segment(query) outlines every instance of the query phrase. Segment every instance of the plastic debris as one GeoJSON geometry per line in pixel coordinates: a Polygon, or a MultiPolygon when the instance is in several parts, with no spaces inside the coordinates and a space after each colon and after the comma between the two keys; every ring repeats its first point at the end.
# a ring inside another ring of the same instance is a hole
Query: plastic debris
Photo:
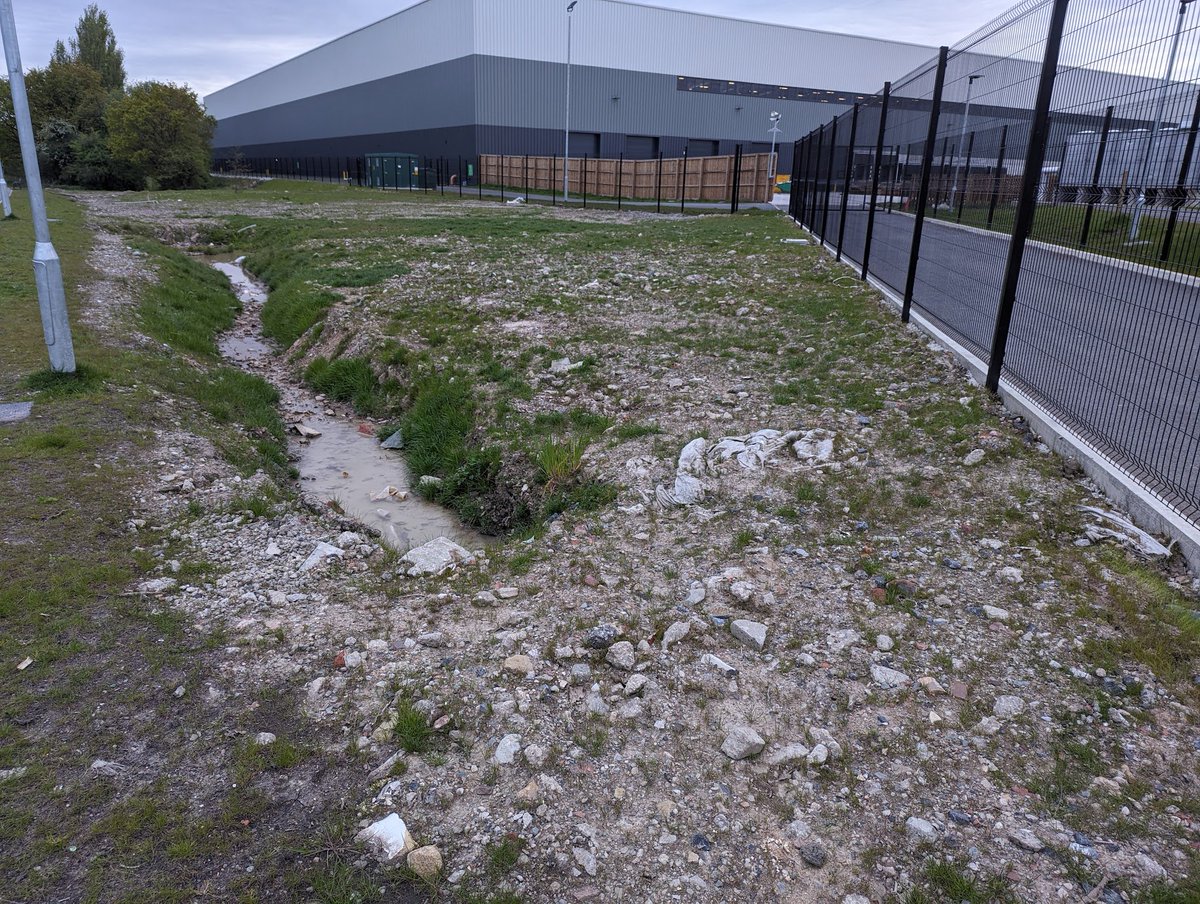
{"type": "Polygon", "coordinates": [[[1080,506],[1078,510],[1092,515],[1114,526],[1109,528],[1101,524],[1093,524],[1088,526],[1085,531],[1087,537],[1094,542],[1103,539],[1114,539],[1148,557],[1170,557],[1174,541],[1166,547],[1147,532],[1139,528],[1126,518],[1113,512],[1090,506],[1080,506]]]}

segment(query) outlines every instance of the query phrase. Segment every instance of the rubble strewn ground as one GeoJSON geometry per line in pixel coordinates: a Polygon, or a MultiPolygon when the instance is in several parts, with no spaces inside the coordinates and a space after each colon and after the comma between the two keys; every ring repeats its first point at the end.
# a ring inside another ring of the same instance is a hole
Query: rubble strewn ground
{"type": "MultiPolygon", "coordinates": [[[[146,204],[108,195],[81,196],[111,268],[115,235],[166,240],[194,252],[240,252],[277,292],[263,319],[286,344],[279,373],[318,379],[338,360],[370,365],[351,391],[331,380],[330,409],[391,434],[433,388],[462,388],[475,416],[460,462],[490,462],[503,499],[444,475],[432,492],[485,527],[503,515],[513,530],[441,575],[408,576],[409,564],[332,509],[301,498],[282,465],[248,469],[189,402],[154,401],[167,409],[143,442],[121,523],[141,544],[146,566],[126,589],[145,611],[177,613],[209,669],[159,678],[166,706],[202,703],[211,721],[230,711],[219,748],[198,736],[194,781],[243,779],[271,819],[250,844],[260,884],[231,879],[232,851],[206,853],[217,899],[366,901],[380,889],[471,902],[638,901],[1195,901],[1200,626],[1197,583],[1177,559],[1148,561],[1095,530],[1082,505],[1107,506],[1074,466],[1050,454],[919,333],[903,329],[876,296],[816,250],[783,243],[792,228],[775,214],[671,218],[388,197],[333,188],[271,186],[146,204]],[[336,841],[310,844],[287,867],[269,836],[286,829],[328,837],[321,810],[338,811],[336,841]],[[268,687],[285,717],[255,718],[268,687]],[[316,297],[331,307],[308,324],[316,297]],[[284,881],[302,863],[305,882],[284,881]]],[[[164,767],[110,725],[107,744],[84,755],[113,765],[107,781],[155,790],[185,812],[205,795],[160,783],[164,767]]],[[[96,329],[139,328],[135,309],[95,313],[96,329]]],[[[129,252],[139,282],[163,264],[129,252]]]]}

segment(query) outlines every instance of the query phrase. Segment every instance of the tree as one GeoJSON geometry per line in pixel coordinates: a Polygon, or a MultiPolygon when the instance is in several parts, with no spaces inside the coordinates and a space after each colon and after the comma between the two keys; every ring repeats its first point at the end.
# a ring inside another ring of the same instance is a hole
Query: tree
{"type": "Polygon", "coordinates": [[[108,90],[119,90],[125,88],[126,76],[124,65],[124,53],[118,46],[106,12],[93,3],[87,7],[76,25],[76,35],[70,39],[70,52],[68,56],[60,41],[55,48],[53,61],[65,61],[68,57],[89,67],[99,74],[104,88],[108,90]]]}
{"type": "Polygon", "coordinates": [[[204,112],[194,92],[185,86],[156,82],[144,82],[134,86],[125,96],[113,100],[106,111],[105,120],[108,131],[108,146],[113,158],[134,166],[148,187],[155,184],[162,188],[194,188],[208,184],[211,152],[210,146],[216,121],[204,112]]]}

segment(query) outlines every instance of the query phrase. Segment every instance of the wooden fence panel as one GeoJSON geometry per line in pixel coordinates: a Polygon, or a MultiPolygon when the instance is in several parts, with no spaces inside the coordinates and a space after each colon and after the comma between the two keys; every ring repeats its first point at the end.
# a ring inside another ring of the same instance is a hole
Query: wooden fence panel
{"type": "MultiPolygon", "coordinates": [[[[615,199],[619,191],[624,199],[653,200],[658,196],[660,163],[658,159],[621,161],[613,158],[570,158],[569,191],[577,199],[584,191],[586,166],[586,188],[588,197],[615,199]]],[[[664,203],[681,201],[725,202],[732,199],[734,156],[688,157],[685,166],[683,157],[661,159],[661,196],[664,203]]],[[[500,186],[515,193],[531,191],[562,193],[563,158],[483,155],[479,159],[479,177],[485,186],[500,186]]],[[[742,157],[740,201],[763,202],[771,198],[770,154],[755,154],[742,157]]]]}

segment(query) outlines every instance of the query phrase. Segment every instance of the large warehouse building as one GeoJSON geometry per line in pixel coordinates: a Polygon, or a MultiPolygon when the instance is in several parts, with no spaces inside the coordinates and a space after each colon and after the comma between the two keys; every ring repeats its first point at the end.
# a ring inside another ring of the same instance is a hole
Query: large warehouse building
{"type": "Polygon", "coordinates": [[[937,51],[923,46],[697,14],[614,0],[580,0],[568,14],[568,0],[427,0],[206,97],[207,110],[218,120],[214,154],[224,158],[239,150],[248,157],[347,155],[395,151],[448,158],[481,154],[562,154],[567,114],[568,39],[570,43],[571,155],[640,158],[726,154],[742,142],[747,152],[770,150],[771,113],[779,112],[780,172],[789,169],[792,142],[862,97],[877,92],[885,80],[925,63],[937,51]]]}

